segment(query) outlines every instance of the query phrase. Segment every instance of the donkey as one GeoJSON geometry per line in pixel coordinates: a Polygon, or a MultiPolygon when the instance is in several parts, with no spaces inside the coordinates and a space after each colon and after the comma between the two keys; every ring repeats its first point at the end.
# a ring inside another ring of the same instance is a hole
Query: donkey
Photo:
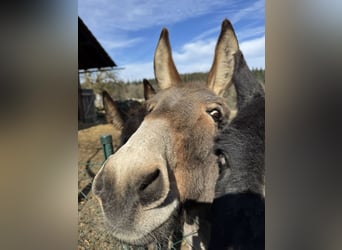
{"type": "Polygon", "coordinates": [[[238,109],[237,116],[220,132],[215,141],[215,152],[219,157],[220,174],[216,184],[216,196],[213,203],[212,210],[213,217],[212,222],[211,240],[209,249],[219,249],[260,250],[265,249],[265,204],[264,200],[265,192],[265,179],[264,181],[265,167],[264,155],[265,147],[265,100],[263,87],[255,78],[253,74],[249,69],[240,51],[234,55],[235,59],[235,65],[233,77],[233,81],[237,94],[237,105],[238,109]]]}
{"type": "MultiPolygon", "coordinates": [[[[114,126],[117,130],[121,131],[120,146],[126,143],[133,133],[135,132],[142,122],[147,113],[146,106],[143,104],[135,101],[130,109],[125,111],[121,109],[119,104],[112,99],[108,92],[103,91],[102,96],[103,94],[103,104],[105,112],[106,121],[114,126]]],[[[145,101],[147,100],[156,93],[154,89],[150,83],[145,79],[143,81],[144,91],[144,95],[145,101]]]]}
{"type": "Polygon", "coordinates": [[[97,174],[93,183],[93,192],[100,202],[104,215],[114,237],[123,243],[135,246],[145,246],[153,242],[163,249],[170,247],[169,241],[177,241],[177,236],[184,239],[182,247],[201,248],[207,248],[210,234],[210,207],[215,195],[215,185],[219,172],[217,157],[214,153],[214,138],[227,122],[229,117],[229,109],[222,96],[231,85],[235,65],[234,54],[239,51],[238,42],[231,24],[226,18],[222,23],[221,30],[215,50],[214,60],[210,70],[206,86],[193,83],[183,84],[173,61],[169,39],[168,30],[164,28],[161,33],[154,57],[154,71],[156,80],[160,90],[149,97],[145,104],[146,114],[138,128],[115,154],[109,157],[97,174]]]}

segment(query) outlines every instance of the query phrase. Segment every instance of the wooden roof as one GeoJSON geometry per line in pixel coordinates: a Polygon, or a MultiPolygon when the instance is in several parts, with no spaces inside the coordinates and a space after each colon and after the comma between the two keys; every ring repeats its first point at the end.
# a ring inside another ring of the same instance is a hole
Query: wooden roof
{"type": "Polygon", "coordinates": [[[93,69],[98,68],[115,67],[117,66],[94,36],[81,19],[82,18],[78,17],[78,69],[81,70],[93,69]]]}

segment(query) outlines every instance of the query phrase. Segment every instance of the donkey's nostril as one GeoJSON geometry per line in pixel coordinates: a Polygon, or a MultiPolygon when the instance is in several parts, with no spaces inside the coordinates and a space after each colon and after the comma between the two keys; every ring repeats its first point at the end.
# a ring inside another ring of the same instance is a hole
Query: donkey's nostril
{"type": "Polygon", "coordinates": [[[142,205],[147,205],[161,198],[163,191],[162,193],[163,187],[163,179],[159,168],[152,173],[145,176],[142,181],[138,189],[138,193],[140,198],[140,201],[142,205]]]}
{"type": "Polygon", "coordinates": [[[160,170],[158,168],[157,170],[150,174],[145,177],[139,188],[139,191],[143,191],[158,178],[160,174],[160,170]]]}

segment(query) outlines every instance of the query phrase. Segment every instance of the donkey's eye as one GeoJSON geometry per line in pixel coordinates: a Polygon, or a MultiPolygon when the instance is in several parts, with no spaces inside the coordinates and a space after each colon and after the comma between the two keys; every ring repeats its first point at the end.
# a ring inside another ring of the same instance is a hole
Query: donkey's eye
{"type": "Polygon", "coordinates": [[[220,121],[222,116],[221,112],[217,109],[213,109],[213,110],[208,111],[209,115],[212,117],[215,122],[219,122],[220,121]]]}

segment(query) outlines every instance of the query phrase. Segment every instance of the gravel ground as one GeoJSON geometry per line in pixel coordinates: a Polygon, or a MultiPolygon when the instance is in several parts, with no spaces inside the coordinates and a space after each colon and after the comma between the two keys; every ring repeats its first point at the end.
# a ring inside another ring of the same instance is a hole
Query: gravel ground
{"type": "MultiPolygon", "coordinates": [[[[94,175],[101,168],[100,164],[104,159],[102,148],[100,141],[100,136],[104,134],[112,134],[114,150],[117,148],[119,139],[120,133],[114,129],[112,125],[108,124],[99,124],[78,131],[78,164],[79,168],[78,175],[79,176],[78,183],[79,192],[83,190],[84,193],[87,193],[87,185],[89,188],[94,175]]],[[[90,190],[86,197],[79,195],[79,221],[78,228],[79,232],[78,245],[78,249],[122,249],[109,234],[106,230],[103,219],[101,209],[99,203],[90,190]]]]}

